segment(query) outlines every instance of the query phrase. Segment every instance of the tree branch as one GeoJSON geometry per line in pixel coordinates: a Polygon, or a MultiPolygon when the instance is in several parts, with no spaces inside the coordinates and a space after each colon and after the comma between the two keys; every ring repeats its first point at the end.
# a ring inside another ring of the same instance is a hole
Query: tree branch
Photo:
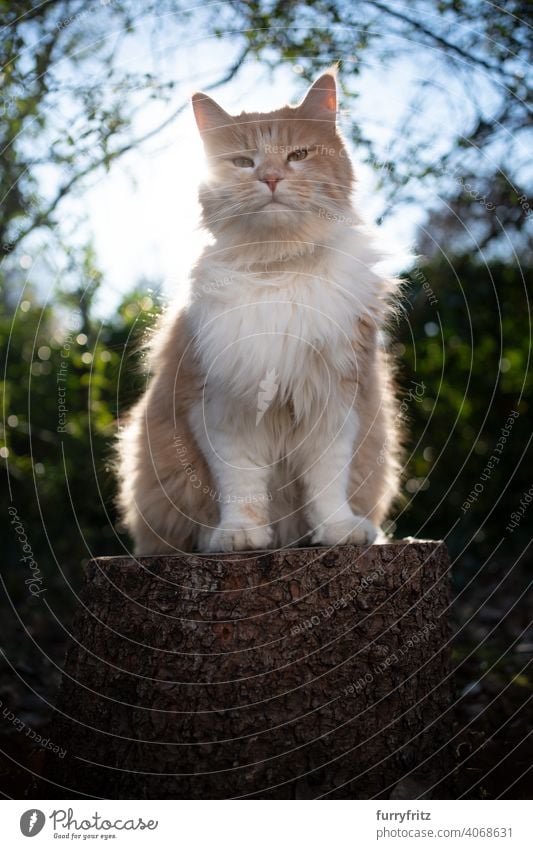
{"type": "MultiPolygon", "coordinates": [[[[68,195],[74,186],[91,173],[103,165],[112,163],[131,150],[140,146],[150,139],[157,135],[174,121],[189,105],[188,100],[176,109],[163,121],[159,125],[125,144],[121,147],[96,161],[89,163],[87,167],[75,174],[61,187],[45,211],[36,214],[28,226],[17,235],[10,243],[11,251],[17,246],[36,228],[47,225],[48,220],[64,197],[68,195]]],[[[238,72],[244,63],[250,50],[250,46],[245,46],[236,60],[222,77],[204,87],[206,91],[212,90],[230,81],[238,72]]]]}
{"type": "Polygon", "coordinates": [[[487,70],[493,73],[502,73],[502,69],[489,63],[481,57],[471,55],[457,44],[450,42],[442,36],[436,33],[424,25],[419,21],[411,18],[404,13],[392,8],[378,0],[366,0],[367,3],[378,10],[407,24],[417,31],[421,33],[450,52],[456,54],[466,61],[483,67],[487,70]]]}

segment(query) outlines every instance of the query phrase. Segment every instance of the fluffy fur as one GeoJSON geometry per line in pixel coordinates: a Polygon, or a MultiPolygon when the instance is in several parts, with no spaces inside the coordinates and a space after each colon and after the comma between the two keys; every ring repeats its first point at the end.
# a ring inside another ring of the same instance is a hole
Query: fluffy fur
{"type": "Polygon", "coordinates": [[[300,105],[271,112],[230,116],[203,93],[193,96],[193,107],[210,165],[209,179],[200,188],[203,222],[214,238],[191,273],[190,300],[185,308],[167,311],[154,335],[149,354],[150,379],[147,391],[131,412],[119,436],[120,510],[140,554],[178,551],[256,549],[277,545],[359,543],[373,542],[397,492],[399,471],[397,431],[390,368],[381,342],[396,282],[382,277],[374,268],[382,257],[352,207],[353,170],[336,122],[336,84],[334,71],[317,79],[300,105]]]}

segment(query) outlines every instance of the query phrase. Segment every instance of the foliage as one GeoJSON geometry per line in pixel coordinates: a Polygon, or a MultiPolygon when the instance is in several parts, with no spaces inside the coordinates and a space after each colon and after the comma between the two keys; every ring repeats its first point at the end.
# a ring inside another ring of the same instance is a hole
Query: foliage
{"type": "Polygon", "coordinates": [[[58,604],[68,600],[68,583],[78,584],[81,563],[97,552],[120,553],[123,547],[113,508],[112,448],[117,418],[141,391],[144,379],[139,360],[143,356],[140,343],[158,308],[147,291],[129,293],[112,320],[103,324],[93,317],[91,307],[97,284],[84,299],[81,291],[57,306],[43,305],[31,294],[22,301],[14,315],[3,305],[0,315],[0,346],[5,353],[4,412],[4,451],[10,489],[3,488],[0,513],[4,527],[4,575],[10,595],[17,602],[26,601],[24,580],[28,575],[20,559],[23,553],[7,511],[10,504],[15,508],[49,592],[58,590],[58,604]]]}
{"type": "Polygon", "coordinates": [[[454,555],[466,551],[463,564],[475,562],[495,551],[504,538],[506,556],[517,556],[529,541],[531,516],[520,522],[516,528],[508,528],[524,494],[530,489],[531,445],[531,319],[526,281],[532,269],[496,261],[485,266],[468,256],[438,259],[412,272],[405,309],[407,318],[401,324],[395,349],[402,360],[400,399],[410,397],[405,416],[408,423],[408,466],[405,482],[406,501],[396,522],[400,533],[430,537],[445,537],[454,555]],[[408,392],[416,384],[423,387],[418,394],[408,392]]]}

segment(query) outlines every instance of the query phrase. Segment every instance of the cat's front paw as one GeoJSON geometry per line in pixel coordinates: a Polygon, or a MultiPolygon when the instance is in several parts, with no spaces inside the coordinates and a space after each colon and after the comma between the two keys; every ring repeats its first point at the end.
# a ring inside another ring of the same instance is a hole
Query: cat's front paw
{"type": "Polygon", "coordinates": [[[256,527],[228,528],[220,527],[215,529],[212,534],[208,547],[209,552],[228,552],[242,550],[252,550],[265,549],[271,547],[273,540],[273,533],[272,528],[268,526],[256,527]]]}
{"type": "Polygon", "coordinates": [[[364,544],[372,543],[378,538],[379,530],[373,523],[361,516],[354,515],[351,519],[337,522],[326,523],[317,528],[314,532],[311,538],[311,544],[316,545],[364,544]]]}

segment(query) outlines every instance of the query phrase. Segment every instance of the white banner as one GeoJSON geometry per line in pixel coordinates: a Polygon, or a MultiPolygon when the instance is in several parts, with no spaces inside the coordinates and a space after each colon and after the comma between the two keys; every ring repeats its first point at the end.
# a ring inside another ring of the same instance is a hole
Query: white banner
{"type": "Polygon", "coordinates": [[[499,849],[532,849],[532,826],[526,814],[529,804],[521,801],[308,801],[166,801],[152,800],[4,801],[0,809],[2,821],[2,845],[9,849],[21,846],[47,847],[61,845],[67,841],[85,845],[132,847],[144,846],[196,849],[263,849],[301,847],[305,849],[367,849],[370,845],[416,849],[463,846],[499,849]]]}

